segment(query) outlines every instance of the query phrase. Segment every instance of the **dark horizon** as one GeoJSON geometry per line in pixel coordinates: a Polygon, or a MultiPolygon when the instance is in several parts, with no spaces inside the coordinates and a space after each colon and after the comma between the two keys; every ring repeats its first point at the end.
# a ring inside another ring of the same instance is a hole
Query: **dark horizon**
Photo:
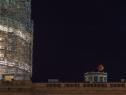
{"type": "Polygon", "coordinates": [[[125,15],[126,3],[122,2],[113,1],[115,2],[109,2],[101,0],[97,0],[76,2],[74,1],[65,3],[60,1],[48,1],[36,0],[38,1],[33,0],[32,5],[32,17],[34,21],[34,51],[33,72],[33,76],[32,80],[35,82],[44,82],[50,79],[58,79],[62,81],[74,81],[78,80],[79,81],[83,80],[83,75],[85,72],[96,71],[97,65],[99,64],[103,64],[105,68],[104,72],[108,72],[108,81],[120,81],[121,77],[126,79],[126,59],[125,61],[126,55],[126,44],[125,46],[126,39],[125,34],[126,36],[126,13],[125,15]]]}

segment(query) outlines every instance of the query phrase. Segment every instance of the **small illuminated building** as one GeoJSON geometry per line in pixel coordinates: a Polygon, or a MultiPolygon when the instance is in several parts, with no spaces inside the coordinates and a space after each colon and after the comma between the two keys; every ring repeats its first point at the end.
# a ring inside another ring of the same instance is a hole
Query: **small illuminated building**
{"type": "Polygon", "coordinates": [[[107,82],[107,73],[103,72],[88,72],[84,74],[85,80],[85,82],[91,82],[89,83],[98,82],[107,82]]]}
{"type": "Polygon", "coordinates": [[[102,82],[107,82],[107,73],[102,71],[104,70],[104,69],[103,65],[99,65],[97,69],[98,69],[98,72],[88,72],[84,74],[85,82],[93,83],[97,82],[104,83],[102,82]]]}

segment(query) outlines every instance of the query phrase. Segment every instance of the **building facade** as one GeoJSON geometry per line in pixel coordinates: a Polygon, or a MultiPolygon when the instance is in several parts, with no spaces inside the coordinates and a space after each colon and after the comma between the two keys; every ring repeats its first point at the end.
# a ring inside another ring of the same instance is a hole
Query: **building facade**
{"type": "Polygon", "coordinates": [[[4,79],[2,78],[4,77],[9,80],[13,79],[16,80],[29,80],[31,76],[32,68],[32,35],[33,33],[31,17],[31,0],[0,0],[0,80],[4,79]]]}

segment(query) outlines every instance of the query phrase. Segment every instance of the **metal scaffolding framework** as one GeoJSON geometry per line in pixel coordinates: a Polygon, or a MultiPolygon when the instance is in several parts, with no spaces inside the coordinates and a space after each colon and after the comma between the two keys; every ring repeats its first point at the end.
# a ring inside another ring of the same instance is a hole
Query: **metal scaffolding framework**
{"type": "Polygon", "coordinates": [[[15,80],[26,80],[30,79],[32,70],[32,54],[33,36],[33,24],[31,18],[31,0],[0,0],[0,75],[7,74],[13,74],[15,80]]]}

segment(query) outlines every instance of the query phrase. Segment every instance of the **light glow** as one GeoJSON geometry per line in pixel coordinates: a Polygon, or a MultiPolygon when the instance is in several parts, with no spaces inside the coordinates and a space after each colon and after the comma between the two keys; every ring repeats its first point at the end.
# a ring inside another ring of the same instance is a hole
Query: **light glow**
{"type": "Polygon", "coordinates": [[[13,32],[18,36],[22,38],[27,41],[31,40],[30,39],[28,35],[23,33],[24,32],[18,29],[15,29],[11,27],[3,26],[5,25],[0,25],[0,30],[8,33],[9,32],[13,32]],[[29,38],[29,39],[28,40],[28,38],[29,38]]]}
{"type": "Polygon", "coordinates": [[[27,70],[25,71],[30,72],[30,66],[25,63],[26,64],[16,65],[16,63],[12,62],[9,61],[5,59],[6,60],[0,61],[0,65],[8,66],[13,67],[17,67],[23,70],[27,70]]]}
{"type": "Polygon", "coordinates": [[[0,41],[3,41],[5,39],[2,37],[0,37],[0,41]]]}

